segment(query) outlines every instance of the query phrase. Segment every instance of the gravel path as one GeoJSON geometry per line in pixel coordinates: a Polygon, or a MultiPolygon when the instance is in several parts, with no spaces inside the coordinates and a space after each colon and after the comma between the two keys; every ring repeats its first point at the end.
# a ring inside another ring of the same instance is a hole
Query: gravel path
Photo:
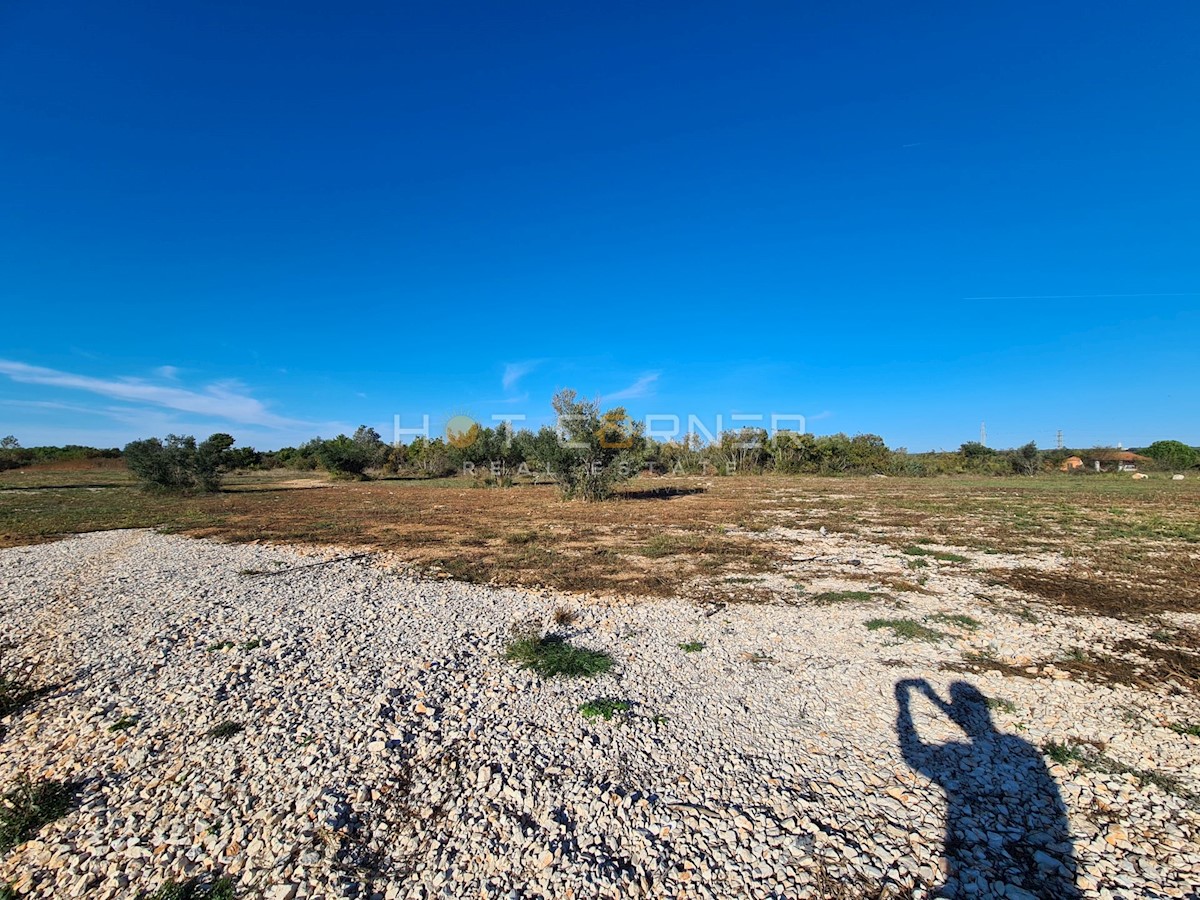
{"type": "Polygon", "coordinates": [[[78,806],[2,859],[0,873],[22,896],[128,898],[175,879],[220,872],[234,877],[241,897],[291,898],[528,897],[808,897],[825,873],[925,895],[944,881],[961,896],[1189,897],[1200,884],[1199,813],[1188,791],[1200,791],[1200,740],[1165,728],[1163,714],[1197,716],[1191,700],[1057,678],[1025,679],[938,669],[971,642],[1071,643],[1086,629],[1118,627],[1101,619],[1038,626],[994,623],[956,643],[898,642],[862,626],[881,611],[870,604],[708,606],[678,601],[612,602],[417,579],[369,557],[312,566],[336,554],[194,540],[142,531],[115,531],[0,552],[0,635],[61,686],[0,722],[0,784],[23,772],[74,781],[78,806]],[[617,659],[612,673],[594,679],[541,681],[502,659],[512,624],[529,618],[617,659]],[[1170,774],[1184,787],[1169,791],[1135,776],[1053,764],[1036,747],[1071,738],[1103,741],[1106,753],[1133,768],[1170,774]],[[581,717],[578,705],[599,696],[629,701],[632,710],[609,721],[581,717]],[[1012,705],[989,713],[961,680],[1012,705]],[[550,624],[558,605],[579,613],[569,627],[550,624]],[[224,721],[244,729],[224,739],[208,733],[224,721]],[[688,654],[680,642],[706,645],[688,654]]]}

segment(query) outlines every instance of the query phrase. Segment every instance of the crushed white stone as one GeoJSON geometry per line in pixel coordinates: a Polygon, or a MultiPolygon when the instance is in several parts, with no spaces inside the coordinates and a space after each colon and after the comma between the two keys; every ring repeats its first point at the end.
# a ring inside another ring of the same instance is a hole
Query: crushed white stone
{"type": "MultiPolygon", "coordinates": [[[[22,772],[75,782],[78,806],[0,860],[0,873],[22,896],[116,900],[196,875],[229,874],[243,895],[272,898],[797,897],[811,895],[818,868],[923,895],[943,877],[947,799],[941,788],[906,765],[897,738],[894,687],[899,679],[924,677],[942,697],[961,678],[1014,706],[993,712],[998,730],[1030,742],[1094,740],[1126,765],[1169,775],[1200,794],[1200,740],[1168,729],[1173,721],[1200,721],[1195,701],[1166,685],[1157,693],[1051,677],[1027,679],[938,669],[971,649],[1028,661],[1141,627],[1097,618],[1052,617],[1033,624],[981,599],[979,576],[933,565],[929,571],[935,594],[905,594],[899,613],[889,603],[705,605],[679,600],[607,601],[415,578],[369,557],[311,567],[336,553],[210,542],[141,531],[112,531],[0,552],[0,637],[37,661],[54,690],[0,722],[0,785],[22,772]],[[578,621],[559,631],[577,644],[607,651],[617,660],[613,672],[595,679],[541,681],[502,659],[512,623],[532,616],[547,624],[560,604],[577,609],[578,621]],[[875,616],[927,616],[942,610],[973,615],[984,625],[935,643],[899,642],[862,624],[875,616]],[[599,696],[627,700],[633,709],[609,721],[581,717],[578,705],[599,696]],[[224,740],[207,733],[225,720],[245,729],[224,740]],[[137,720],[128,730],[109,730],[125,715],[137,720]],[[700,653],[680,650],[686,640],[705,643],[700,653]]],[[[1045,846],[1035,862],[1049,872],[1073,849],[1081,897],[1187,897],[1200,887],[1200,817],[1193,801],[1133,778],[1046,763],[1067,804],[1073,847],[1045,846]]],[[[868,571],[903,573],[896,556],[838,536],[795,532],[766,538],[795,541],[797,559],[816,551],[868,571]]],[[[925,742],[964,740],[964,734],[927,700],[916,699],[915,724],[925,742]]],[[[988,827],[1034,828],[1043,813],[1014,805],[988,827]]],[[[963,881],[964,896],[1024,896],[1016,885],[963,881]]],[[[841,582],[826,569],[810,590],[863,588],[864,581],[841,582]]],[[[1002,786],[1019,798],[1021,783],[1002,786]]]]}

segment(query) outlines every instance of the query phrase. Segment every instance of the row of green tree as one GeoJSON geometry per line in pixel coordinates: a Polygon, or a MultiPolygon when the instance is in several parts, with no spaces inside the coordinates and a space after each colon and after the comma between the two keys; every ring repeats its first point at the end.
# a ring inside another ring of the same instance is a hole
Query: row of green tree
{"type": "Polygon", "coordinates": [[[54,462],[107,458],[116,459],[121,458],[121,450],[117,448],[103,449],[77,445],[23,447],[14,435],[8,435],[0,439],[0,471],[54,462]]]}
{"type": "MultiPolygon", "coordinates": [[[[1075,450],[1042,451],[1032,442],[1016,449],[998,450],[970,441],[953,452],[908,453],[904,448],[892,449],[878,435],[816,435],[783,431],[770,436],[765,430],[748,428],[724,433],[707,442],[692,434],[674,442],[647,440],[641,425],[631,420],[621,407],[602,412],[597,404],[566,389],[551,401],[561,429],[515,430],[507,423],[491,428],[472,424],[467,430],[432,439],[419,437],[407,444],[388,445],[374,429],[362,425],[353,435],[313,439],[298,447],[263,452],[234,447],[234,437],[220,432],[199,443],[193,437],[173,435],[132,442],[121,451],[79,447],[23,449],[11,435],[0,441],[0,469],[60,460],[123,456],[130,471],[147,484],[173,491],[215,491],[226,473],[240,469],[323,469],[336,478],[364,478],[369,474],[430,478],[467,474],[484,484],[506,485],[521,480],[547,480],[559,484],[565,496],[595,499],[610,495],[614,485],[639,473],[683,475],[789,474],[923,476],[959,474],[1028,476],[1057,469],[1075,450]]],[[[1179,472],[1200,465],[1200,450],[1177,441],[1159,441],[1141,451],[1164,470],[1179,472]]],[[[1111,451],[1077,451],[1086,458],[1111,451]]]]}

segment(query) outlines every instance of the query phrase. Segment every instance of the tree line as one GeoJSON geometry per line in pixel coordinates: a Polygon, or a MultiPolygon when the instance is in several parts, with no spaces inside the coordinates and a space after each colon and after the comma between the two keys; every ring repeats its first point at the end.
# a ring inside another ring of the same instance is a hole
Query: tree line
{"type": "MultiPolygon", "coordinates": [[[[551,400],[559,427],[514,430],[509,422],[489,428],[478,424],[435,438],[418,437],[406,444],[387,444],[375,429],[362,425],[353,434],[313,440],[272,452],[236,447],[233,436],[221,432],[199,442],[194,437],[174,435],[131,442],[122,451],[77,447],[23,449],[12,435],[0,440],[0,469],[68,459],[123,457],[130,471],[149,487],[174,491],[210,491],[218,489],[225,474],[240,469],[324,470],[334,478],[397,477],[430,478],[465,475],[484,485],[506,486],[525,481],[553,481],[567,498],[600,499],[611,494],[617,484],[638,474],[731,476],[751,474],[878,475],[914,477],[957,474],[1030,476],[1054,470],[1071,455],[1097,455],[1106,451],[1041,450],[1032,441],[1018,448],[999,450],[971,441],[950,452],[909,453],[905,448],[889,448],[878,434],[826,435],[748,428],[724,432],[707,442],[692,434],[667,442],[646,438],[643,427],[618,406],[602,412],[597,402],[580,399],[574,391],[564,389],[551,400]]],[[[1200,450],[1178,441],[1158,441],[1141,451],[1165,470],[1182,471],[1200,465],[1200,450]]]]}

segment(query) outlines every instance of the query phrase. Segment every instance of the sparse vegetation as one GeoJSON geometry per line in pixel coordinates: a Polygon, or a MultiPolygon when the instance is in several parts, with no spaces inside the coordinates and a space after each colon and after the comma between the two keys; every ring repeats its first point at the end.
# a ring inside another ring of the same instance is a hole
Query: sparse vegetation
{"type": "Polygon", "coordinates": [[[866,621],[865,625],[868,630],[874,631],[889,628],[897,639],[906,639],[921,640],[935,642],[944,637],[942,633],[928,627],[912,619],[881,619],[877,618],[866,621]]]}
{"type": "Polygon", "coordinates": [[[1169,726],[1176,734],[1200,737],[1200,724],[1193,724],[1176,723],[1169,726]]]}
{"type": "Polygon", "coordinates": [[[631,704],[626,701],[609,698],[598,698],[584,703],[579,706],[579,711],[586,718],[591,719],[602,718],[609,722],[619,713],[627,713],[631,708],[631,704]]]}
{"type": "Polygon", "coordinates": [[[0,854],[32,837],[43,826],[62,817],[70,809],[71,789],[64,782],[47,779],[33,779],[22,773],[0,797],[0,854]]]}
{"type": "Polygon", "coordinates": [[[562,627],[568,627],[574,625],[578,620],[578,613],[570,608],[562,605],[555,607],[551,617],[555,625],[562,627]]]}
{"type": "Polygon", "coordinates": [[[755,665],[766,665],[775,662],[775,658],[767,653],[760,651],[753,651],[751,652],[746,652],[741,655],[741,659],[745,662],[755,665]]]}
{"type": "Polygon", "coordinates": [[[533,672],[542,678],[565,677],[592,677],[609,671],[613,664],[612,657],[607,653],[573,646],[562,638],[554,635],[539,636],[534,632],[522,630],[508,644],[504,657],[522,668],[533,672]]]}
{"type": "Polygon", "coordinates": [[[1001,711],[1010,714],[1015,714],[1016,710],[1015,704],[1009,700],[1003,698],[993,697],[986,697],[986,703],[989,709],[1001,711]]]}
{"type": "Polygon", "coordinates": [[[929,616],[930,621],[963,629],[973,631],[981,628],[981,622],[970,615],[957,613],[948,613],[940,612],[929,616]]]}
{"type": "Polygon", "coordinates": [[[231,720],[225,720],[209,729],[207,733],[210,737],[221,739],[228,739],[244,731],[244,725],[238,722],[231,720]]]}
{"type": "Polygon", "coordinates": [[[118,732],[130,729],[136,725],[138,721],[138,717],[129,715],[122,715],[118,720],[109,726],[109,732],[118,732]]]}
{"type": "Polygon", "coordinates": [[[1141,785],[1153,785],[1166,792],[1171,793],[1189,800],[1196,800],[1195,796],[1183,786],[1179,780],[1173,776],[1153,770],[1143,769],[1127,765],[1100,752],[1088,752],[1079,744],[1067,744],[1050,741],[1043,745],[1043,753],[1057,763],[1063,765],[1076,764],[1085,769],[1105,774],[1132,776],[1141,785]]]}
{"type": "Polygon", "coordinates": [[[887,598],[883,595],[868,591],[844,590],[846,591],[828,591],[812,595],[811,600],[818,605],[829,605],[846,602],[869,602],[887,598]]]}
{"type": "Polygon", "coordinates": [[[184,882],[166,881],[152,894],[144,894],[138,895],[145,900],[234,900],[236,895],[233,880],[226,876],[221,877],[210,883],[204,883],[197,877],[184,882]]]}
{"type": "Polygon", "coordinates": [[[221,641],[213,642],[206,647],[206,652],[216,652],[233,649],[236,645],[232,640],[223,640],[221,641]]]}
{"type": "Polygon", "coordinates": [[[917,545],[911,545],[903,549],[903,553],[917,557],[930,557],[942,561],[958,563],[964,563],[969,561],[967,557],[952,552],[932,550],[926,547],[917,545]]]}
{"type": "Polygon", "coordinates": [[[678,645],[681,650],[686,653],[696,653],[705,649],[705,643],[698,641],[688,641],[686,642],[682,642],[678,645]]]}

